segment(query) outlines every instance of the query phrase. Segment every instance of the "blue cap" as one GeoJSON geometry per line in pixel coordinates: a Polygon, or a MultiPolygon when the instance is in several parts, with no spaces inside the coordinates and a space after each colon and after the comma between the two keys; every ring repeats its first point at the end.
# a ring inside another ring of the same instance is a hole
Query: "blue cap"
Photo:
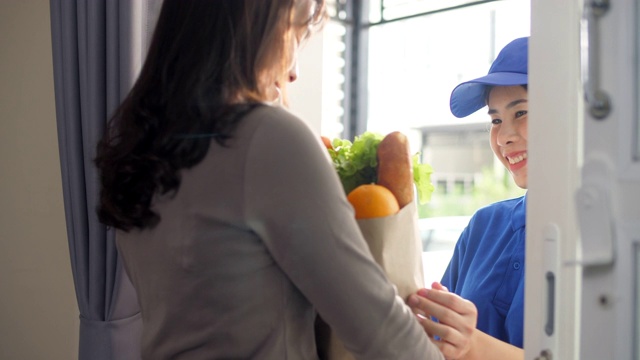
{"type": "Polygon", "coordinates": [[[461,118],[469,115],[480,109],[486,105],[485,98],[485,90],[487,86],[506,86],[523,85],[528,84],[528,37],[524,37],[513,40],[502,49],[493,63],[487,75],[482,77],[459,84],[452,92],[450,100],[450,107],[451,111],[456,117],[461,118]]]}

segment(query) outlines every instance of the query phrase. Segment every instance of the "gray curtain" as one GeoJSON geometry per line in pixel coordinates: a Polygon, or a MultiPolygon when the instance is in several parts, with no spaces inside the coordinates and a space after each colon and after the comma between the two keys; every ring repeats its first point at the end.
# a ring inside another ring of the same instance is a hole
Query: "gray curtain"
{"type": "Polygon", "coordinates": [[[97,143],[104,131],[107,120],[130,88],[139,69],[161,0],[50,0],[56,112],[62,175],[64,204],[72,270],[80,316],[79,343],[79,360],[140,359],[140,339],[142,324],[135,291],[123,268],[114,244],[114,231],[99,223],[96,213],[99,189],[98,174],[93,162],[97,143]]]}

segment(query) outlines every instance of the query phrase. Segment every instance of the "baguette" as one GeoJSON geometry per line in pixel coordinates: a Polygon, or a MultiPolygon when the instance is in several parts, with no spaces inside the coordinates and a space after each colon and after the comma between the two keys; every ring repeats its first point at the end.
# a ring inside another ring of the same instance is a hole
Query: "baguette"
{"type": "Polygon", "coordinates": [[[398,201],[400,209],[414,200],[413,177],[413,171],[408,139],[405,135],[400,132],[396,131],[386,135],[380,143],[377,150],[378,164],[378,179],[377,183],[386,187],[392,192],[398,201]]]}

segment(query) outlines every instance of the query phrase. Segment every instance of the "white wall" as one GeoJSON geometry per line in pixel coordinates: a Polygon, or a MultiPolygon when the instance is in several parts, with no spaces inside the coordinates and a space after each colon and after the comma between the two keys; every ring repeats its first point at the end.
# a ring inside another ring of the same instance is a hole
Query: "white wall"
{"type": "Polygon", "coordinates": [[[49,6],[49,0],[1,0],[0,5],[0,359],[23,360],[77,360],[78,326],[78,312],[71,272],[63,206],[54,103],[49,6]]]}
{"type": "Polygon", "coordinates": [[[320,135],[321,129],[322,117],[323,73],[323,59],[324,33],[320,33],[314,34],[300,51],[298,60],[299,72],[298,80],[288,86],[289,110],[305,121],[320,135]]]}

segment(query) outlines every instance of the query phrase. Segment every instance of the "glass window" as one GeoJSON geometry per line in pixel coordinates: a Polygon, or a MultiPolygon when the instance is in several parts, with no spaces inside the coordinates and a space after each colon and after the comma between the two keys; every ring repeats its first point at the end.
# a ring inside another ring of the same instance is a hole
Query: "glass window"
{"type": "Polygon", "coordinates": [[[369,17],[371,22],[378,22],[382,20],[393,20],[422,13],[440,11],[473,3],[479,1],[475,0],[370,0],[370,15],[369,17]]]}
{"type": "MultiPolygon", "coordinates": [[[[501,48],[515,38],[530,35],[530,6],[528,1],[513,0],[492,2],[371,26],[369,30],[368,77],[368,111],[367,130],[383,133],[399,130],[409,135],[413,151],[420,151],[424,161],[434,166],[433,178],[436,191],[432,202],[421,209],[421,217],[461,215],[470,215],[481,206],[497,200],[519,195],[524,192],[515,186],[501,164],[496,163],[488,142],[489,119],[486,112],[480,111],[463,119],[456,119],[449,111],[449,96],[454,87],[461,82],[484,75],[501,48]]],[[[406,6],[410,3],[420,6],[438,1],[384,1],[389,6],[406,6]]]]}
{"type": "Polygon", "coordinates": [[[384,134],[398,130],[409,136],[412,151],[421,153],[422,161],[433,166],[432,182],[436,188],[430,203],[419,207],[420,229],[424,249],[425,279],[428,283],[439,280],[447,265],[455,244],[471,215],[480,207],[495,201],[522,195],[525,191],[518,188],[500,162],[496,160],[489,146],[489,117],[484,110],[462,119],[455,118],[449,111],[449,94],[458,83],[485,75],[497,54],[510,40],[530,34],[530,0],[476,1],[462,0],[363,0],[358,7],[346,0],[330,0],[329,5],[331,20],[324,30],[322,133],[330,137],[344,137],[346,125],[355,120],[348,118],[363,107],[367,112],[356,117],[366,116],[366,130],[384,134]],[[366,104],[354,104],[345,89],[360,89],[359,84],[366,84],[366,96],[357,96],[359,103],[365,99],[366,104]],[[364,17],[356,11],[368,11],[364,25],[358,31],[356,18],[364,17]],[[362,36],[355,47],[348,42],[360,32],[362,36]],[[354,64],[351,58],[364,59],[365,64],[354,64]],[[353,70],[353,66],[368,70],[363,74],[353,70]]]}
{"type": "Polygon", "coordinates": [[[330,20],[325,25],[322,32],[323,46],[323,53],[322,65],[323,69],[322,100],[322,111],[321,134],[331,138],[340,137],[344,130],[344,111],[345,93],[346,49],[345,38],[347,30],[346,18],[346,14],[343,9],[345,0],[329,0],[327,3],[327,10],[330,20]]]}
{"type": "MultiPolygon", "coordinates": [[[[431,164],[434,169],[432,179],[436,189],[431,202],[419,208],[421,220],[420,229],[424,247],[423,261],[431,265],[425,267],[425,279],[428,283],[439,280],[447,265],[455,244],[471,214],[480,207],[495,201],[524,194],[524,190],[518,188],[504,168],[495,158],[490,148],[488,129],[490,122],[486,112],[480,111],[464,119],[457,119],[449,111],[449,95],[457,84],[486,74],[492,62],[501,48],[513,39],[530,35],[530,4],[528,0],[491,1],[462,7],[472,1],[467,0],[372,0],[363,7],[368,12],[368,22],[361,31],[366,32],[366,46],[359,48],[365,51],[367,74],[366,130],[384,134],[398,130],[409,136],[413,152],[421,152],[422,161],[431,164]]],[[[338,0],[331,25],[325,30],[334,31],[338,52],[333,51],[329,54],[345,56],[345,33],[352,30],[353,21],[348,18],[359,15],[348,13],[348,4],[343,0],[338,0]]],[[[328,103],[335,108],[336,101],[344,100],[344,77],[332,80],[340,89],[324,95],[332,98],[328,103]]],[[[323,124],[323,132],[333,135],[342,129],[335,124],[336,116],[344,116],[344,108],[335,109],[339,112],[331,115],[330,123],[323,124]]],[[[348,58],[336,64],[343,70],[348,58]]]]}

